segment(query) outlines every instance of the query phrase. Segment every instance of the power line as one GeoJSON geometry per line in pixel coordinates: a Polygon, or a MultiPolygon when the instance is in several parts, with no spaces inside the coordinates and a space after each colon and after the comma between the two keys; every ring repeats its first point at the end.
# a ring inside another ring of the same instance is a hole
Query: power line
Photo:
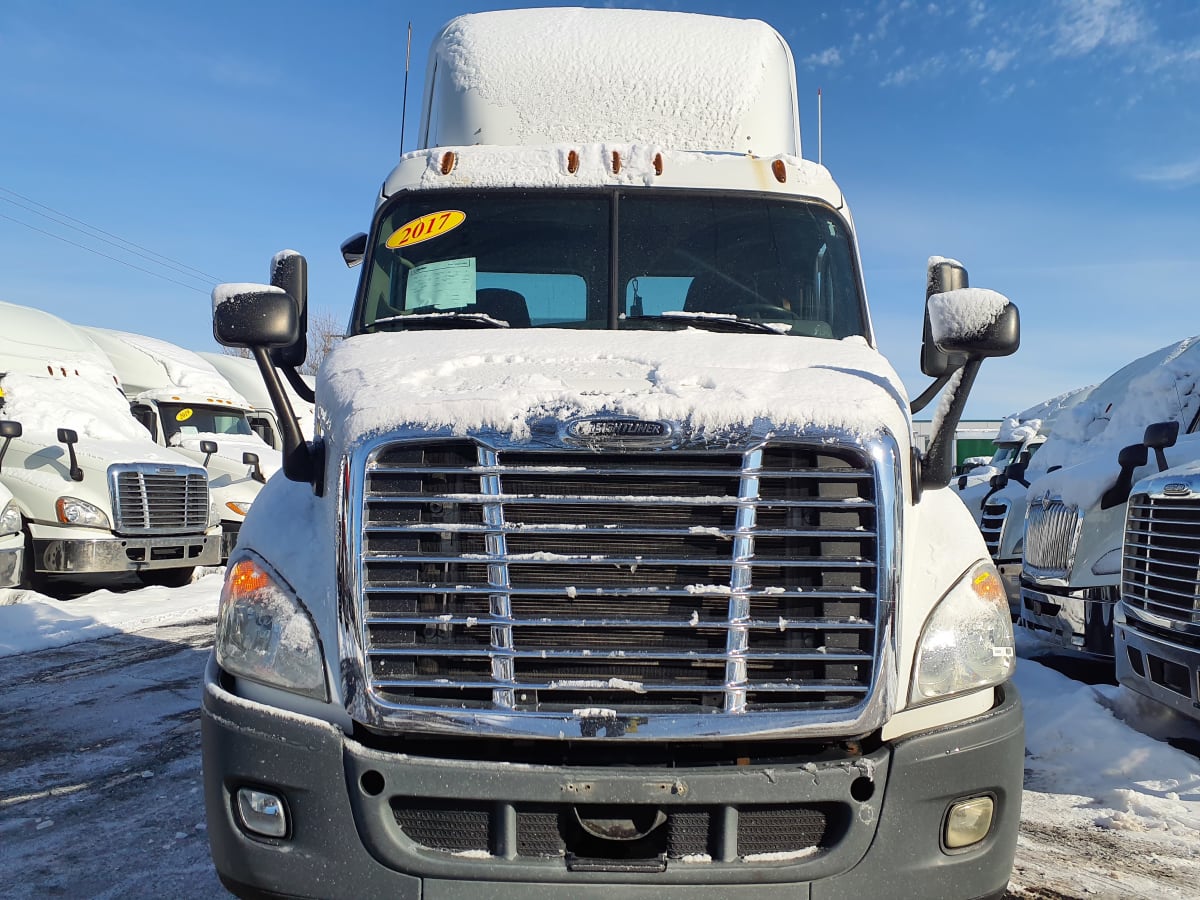
{"type": "Polygon", "coordinates": [[[45,235],[144,273],[206,295],[211,292],[177,280],[167,276],[133,264],[129,262],[45,230],[21,221],[10,216],[0,213],[0,217],[45,235]]]}
{"type": "Polygon", "coordinates": [[[0,191],[9,194],[37,207],[49,211],[53,216],[0,195],[0,200],[28,211],[61,225],[113,246],[122,251],[142,258],[150,262],[175,271],[185,277],[216,283],[222,279],[116,235],[71,216],[0,185],[0,191]]]}

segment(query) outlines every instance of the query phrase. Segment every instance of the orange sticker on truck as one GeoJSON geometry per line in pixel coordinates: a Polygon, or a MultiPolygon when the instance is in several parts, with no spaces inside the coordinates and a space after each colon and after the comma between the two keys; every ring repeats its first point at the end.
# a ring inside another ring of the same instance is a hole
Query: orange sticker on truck
{"type": "Polygon", "coordinates": [[[450,210],[430,213],[408,222],[391,234],[386,242],[386,248],[395,249],[425,241],[442,235],[456,228],[466,220],[466,214],[458,210],[450,210]]]}

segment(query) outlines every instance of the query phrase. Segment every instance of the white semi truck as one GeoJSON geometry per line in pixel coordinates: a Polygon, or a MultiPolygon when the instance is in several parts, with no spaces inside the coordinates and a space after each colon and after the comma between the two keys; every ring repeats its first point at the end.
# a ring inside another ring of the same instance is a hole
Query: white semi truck
{"type": "Polygon", "coordinates": [[[1025,475],[1029,483],[1023,541],[1020,624],[1053,651],[1102,659],[1113,657],[1113,614],[1120,592],[1122,549],[1127,498],[1135,480],[1200,457],[1200,339],[1192,337],[1161,348],[1124,366],[1099,384],[1087,399],[1062,415],[1025,475]]]}
{"type": "Polygon", "coordinates": [[[253,408],[209,362],[194,352],[157,338],[90,326],[83,329],[108,356],[119,375],[134,418],[141,423],[158,445],[170,447],[206,467],[211,493],[221,524],[220,562],[226,560],[236,542],[242,522],[267,478],[279,468],[278,453],[252,430],[248,417],[253,408]]]}
{"type": "MultiPolygon", "coordinates": [[[[230,385],[249,405],[247,419],[253,432],[276,451],[282,451],[283,438],[275,411],[257,366],[252,359],[220,353],[202,352],[197,354],[212,365],[230,385]]],[[[306,378],[302,383],[308,390],[305,396],[301,396],[290,384],[284,382],[284,389],[301,425],[302,432],[309,440],[313,435],[313,419],[312,386],[306,378]]]]}
{"type": "Polygon", "coordinates": [[[629,10],[538,9],[455,18],[432,44],[418,150],[405,154],[383,184],[369,230],[342,245],[347,263],[363,265],[348,336],[322,363],[316,391],[318,439],[303,441],[278,376],[304,359],[305,261],[290,251],[274,257],[270,285],[228,284],[214,290],[214,332],[221,344],[251,347],[279,413],[285,474],[263,488],[229,563],[201,710],[205,791],[212,855],[225,886],[244,896],[537,897],[1001,897],[1010,874],[1019,820],[1024,744],[1008,610],[1001,581],[966,510],[949,489],[954,429],[982,358],[1014,352],[1020,337],[1016,309],[997,293],[969,288],[960,263],[930,260],[923,369],[938,380],[913,406],[944,390],[934,438],[924,457],[913,451],[910,400],[874,344],[851,214],[828,170],[801,157],[792,55],[782,38],[763,22],[629,10]]]}
{"type": "MultiPolygon", "coordinates": [[[[0,474],[0,480],[12,494],[15,507],[4,503],[0,535],[9,535],[14,523],[24,533],[26,550],[19,578],[22,585],[47,590],[49,576],[93,577],[137,575],[146,583],[181,584],[189,580],[196,566],[217,564],[220,549],[219,530],[211,514],[209,489],[204,470],[173,450],[157,447],[130,414],[119,380],[107,358],[85,334],[57,317],[37,309],[0,302],[0,474]]],[[[0,537],[0,549],[13,539],[0,537]]]]}
{"type": "MultiPolygon", "coordinates": [[[[10,491],[0,482],[0,588],[20,586],[25,547],[20,509],[10,491]]],[[[6,437],[5,431],[16,432],[11,421],[1,421],[0,426],[0,439],[6,437]]]]}

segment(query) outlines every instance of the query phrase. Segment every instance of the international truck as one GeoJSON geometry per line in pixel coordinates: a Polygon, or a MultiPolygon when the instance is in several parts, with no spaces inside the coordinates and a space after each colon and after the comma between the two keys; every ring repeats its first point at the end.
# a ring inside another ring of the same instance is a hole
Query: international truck
{"type": "MultiPolygon", "coordinates": [[[[117,375],[101,350],[80,330],[52,314],[29,307],[0,302],[0,481],[14,497],[0,509],[0,535],[10,534],[14,524],[23,535],[25,548],[18,579],[22,587],[50,591],[52,575],[77,579],[119,579],[135,575],[148,584],[178,585],[189,581],[196,566],[216,565],[220,548],[219,526],[211,513],[209,489],[204,469],[172,450],[156,446],[130,414],[117,375]]],[[[16,539],[0,537],[0,549],[16,539]]]]}
{"type": "Polygon", "coordinates": [[[201,464],[208,474],[209,486],[221,525],[220,563],[225,561],[236,542],[242,523],[266,479],[279,468],[278,455],[250,426],[251,406],[210,363],[194,352],[157,338],[98,327],[85,327],[83,331],[105,351],[120,377],[133,416],[148,431],[152,440],[201,464]]]}
{"type": "Polygon", "coordinates": [[[303,440],[280,381],[305,359],[306,262],[294,251],[274,256],[269,284],[233,283],[213,290],[215,338],[252,349],[284,430],[283,472],[262,489],[228,565],[201,712],[207,830],[220,879],[240,896],[541,897],[1001,897],[1011,872],[1019,819],[1025,741],[1004,587],[968,514],[948,486],[955,426],[982,359],[1017,350],[1018,311],[999,293],[969,287],[962,264],[937,256],[927,264],[923,369],[936,380],[913,402],[874,344],[850,208],[827,169],[801,156],[792,53],[764,22],[634,10],[538,9],[457,17],[432,42],[418,143],[383,181],[368,232],[346,240],[342,255],[362,270],[346,337],[322,362],[317,382],[317,438],[303,440]],[[940,392],[935,434],[925,455],[914,453],[911,414],[940,392]]]}
{"type": "Polygon", "coordinates": [[[1113,659],[1113,615],[1120,593],[1122,550],[1127,501],[1134,481],[1200,457],[1200,383],[1200,338],[1191,337],[1161,348],[1122,367],[1097,386],[1086,401],[1064,414],[1026,472],[1028,487],[1020,581],[1020,625],[1052,652],[1103,660],[1113,659]]]}

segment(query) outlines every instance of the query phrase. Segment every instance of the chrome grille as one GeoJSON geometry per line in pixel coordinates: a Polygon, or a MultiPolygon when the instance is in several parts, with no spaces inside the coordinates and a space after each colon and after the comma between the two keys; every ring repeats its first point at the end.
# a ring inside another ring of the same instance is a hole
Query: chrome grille
{"type": "Polygon", "coordinates": [[[142,463],[109,467],[109,476],[115,519],[115,531],[120,534],[143,535],[205,531],[209,515],[209,488],[207,474],[203,469],[183,466],[166,466],[142,463]]]}
{"type": "Polygon", "coordinates": [[[594,707],[623,712],[740,712],[766,710],[848,709],[863,702],[876,675],[880,545],[875,473],[867,455],[857,448],[779,443],[744,452],[630,452],[495,450],[465,442],[387,444],[369,455],[361,501],[360,612],[370,691],[384,705],[566,713],[594,707]]]}
{"type": "Polygon", "coordinates": [[[1066,577],[1074,561],[1082,520],[1077,507],[1065,505],[1059,498],[1044,500],[1033,500],[1028,507],[1025,526],[1023,568],[1035,577],[1066,577]]]}
{"type": "Polygon", "coordinates": [[[985,504],[980,523],[980,529],[989,553],[994,562],[998,559],[1001,548],[1004,528],[1010,509],[1009,501],[1005,499],[992,499],[985,504]]]}
{"type": "Polygon", "coordinates": [[[1145,494],[1136,494],[1129,499],[1127,513],[1123,561],[1122,600],[1128,606],[1187,625],[1200,625],[1200,504],[1194,499],[1153,498],[1145,494]]]}

